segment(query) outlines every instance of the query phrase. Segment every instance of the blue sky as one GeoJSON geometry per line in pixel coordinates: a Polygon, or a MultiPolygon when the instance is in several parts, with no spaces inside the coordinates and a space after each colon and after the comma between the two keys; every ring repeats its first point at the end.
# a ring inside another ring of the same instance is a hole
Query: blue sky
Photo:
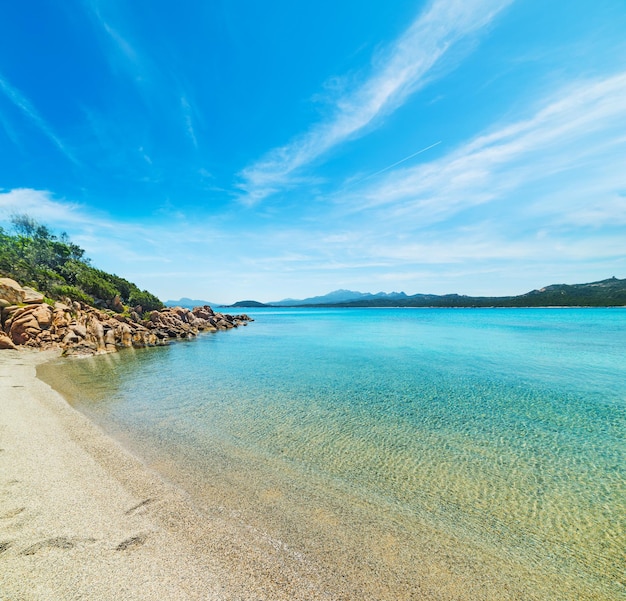
{"type": "Polygon", "coordinates": [[[96,266],[128,278],[166,300],[185,296],[220,302],[301,298],[344,288],[369,292],[516,294],[551,283],[578,283],[626,274],[626,5],[623,0],[544,2],[536,0],[341,0],[241,0],[164,2],[160,0],[37,0],[2,3],[0,10],[0,226],[15,212],[25,212],[81,244],[96,266]]]}

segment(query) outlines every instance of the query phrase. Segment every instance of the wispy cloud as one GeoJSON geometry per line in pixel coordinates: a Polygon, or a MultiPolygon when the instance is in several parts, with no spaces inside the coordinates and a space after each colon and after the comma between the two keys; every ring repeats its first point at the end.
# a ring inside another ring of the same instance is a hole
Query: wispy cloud
{"type": "MultiPolygon", "coordinates": [[[[560,212],[560,221],[565,225],[571,225],[596,228],[605,226],[612,227],[623,227],[626,223],[626,196],[615,193],[608,198],[596,199],[596,189],[591,189],[587,198],[594,199],[583,206],[581,206],[572,211],[564,211],[560,212]]],[[[622,185],[624,182],[622,178],[622,185]]]]}
{"type": "Polygon", "coordinates": [[[169,215],[168,221],[142,222],[131,222],[113,218],[106,212],[80,203],[57,197],[49,191],[26,188],[2,191],[0,188],[0,225],[8,226],[9,216],[13,214],[27,214],[37,220],[53,228],[67,231],[77,243],[88,243],[88,249],[98,255],[109,255],[119,263],[126,263],[129,258],[160,261],[165,257],[171,256],[173,249],[184,253],[186,249],[205,246],[208,240],[222,244],[227,236],[207,222],[198,221],[190,223],[183,214],[169,215]],[[104,248],[111,249],[108,253],[103,253],[104,248]],[[184,230],[184,237],[180,234],[184,230]]]}
{"type": "MultiPolygon", "coordinates": [[[[411,168],[394,170],[382,180],[338,196],[337,201],[349,211],[358,212],[380,208],[391,218],[412,219],[426,226],[447,219],[462,210],[495,200],[510,202],[514,191],[558,179],[558,186],[549,186],[552,194],[547,210],[575,209],[575,201],[582,203],[610,197],[624,187],[622,158],[626,141],[626,105],[623,100],[626,95],[626,72],[599,80],[579,82],[561,90],[543,103],[532,116],[477,137],[440,159],[411,168]],[[590,194],[586,199],[579,194],[581,184],[590,194]]],[[[540,189],[532,193],[535,198],[545,196],[540,189]]]]}
{"type": "Polygon", "coordinates": [[[181,105],[184,117],[185,127],[188,136],[193,143],[194,147],[198,148],[198,142],[195,133],[193,125],[192,114],[192,108],[189,102],[185,96],[181,96],[181,105]]]}
{"type": "Polygon", "coordinates": [[[260,160],[243,170],[241,176],[242,202],[254,204],[277,191],[294,184],[294,172],[316,160],[332,148],[372,127],[377,119],[401,106],[410,95],[423,86],[433,77],[432,70],[459,41],[485,28],[513,0],[435,0],[389,48],[377,57],[370,76],[359,86],[347,92],[336,101],[334,115],[328,120],[317,124],[284,146],[273,150],[260,160]]]}
{"type": "Polygon", "coordinates": [[[57,148],[62,154],[74,164],[79,165],[79,162],[64,142],[58,137],[49,124],[45,121],[27,98],[18,90],[9,83],[5,78],[0,75],[0,89],[11,102],[42,132],[57,148]]]}
{"type": "Polygon", "coordinates": [[[84,0],[85,9],[101,41],[102,51],[114,73],[123,73],[131,82],[139,97],[150,112],[153,118],[166,123],[174,116],[175,127],[180,128],[180,122],[175,116],[182,115],[182,131],[197,150],[199,143],[194,124],[203,122],[188,85],[182,86],[182,76],[163,54],[158,54],[159,49],[137,33],[131,17],[127,14],[122,5],[116,5],[98,0],[84,0]]]}
{"type": "MultiPolygon", "coordinates": [[[[0,189],[0,215],[9,215],[13,213],[25,213],[42,222],[53,227],[65,227],[87,231],[100,232],[103,237],[119,236],[121,238],[133,235],[138,237],[138,240],[159,243],[158,239],[173,226],[172,219],[165,223],[160,222],[150,225],[143,220],[139,223],[113,218],[104,210],[97,209],[92,206],[57,197],[49,191],[26,188],[20,189],[4,190],[0,189]]],[[[205,224],[194,227],[185,224],[189,229],[186,239],[191,242],[206,240],[206,231],[211,231],[212,236],[218,235],[207,228],[205,224]]],[[[173,238],[179,234],[172,234],[173,238]]]]}
{"type": "Polygon", "coordinates": [[[493,279],[537,267],[556,281],[597,277],[598,273],[618,273],[626,255],[626,179],[622,157],[626,155],[626,72],[593,80],[579,81],[562,88],[529,107],[524,118],[496,126],[437,159],[408,169],[402,163],[336,193],[332,205],[312,222],[308,230],[290,231],[291,245],[280,239],[282,247],[299,250],[298,255],[271,254],[275,267],[291,272],[339,272],[354,281],[361,272],[382,282],[382,274],[429,272],[432,282],[445,273],[470,273],[477,269],[494,269],[493,279]]]}
{"type": "MultiPolygon", "coordinates": [[[[183,214],[169,215],[166,221],[160,220],[133,222],[112,216],[103,210],[56,196],[49,191],[24,188],[11,190],[0,190],[0,226],[10,228],[9,218],[10,214],[27,214],[57,232],[66,231],[73,241],[82,247],[95,266],[129,279],[159,295],[163,300],[188,295],[226,301],[226,293],[212,297],[211,290],[229,289],[231,285],[227,283],[237,263],[237,255],[247,234],[239,232],[225,232],[209,219],[191,219],[183,214]],[[197,288],[209,290],[204,292],[194,292],[197,288]]],[[[230,303],[238,299],[228,290],[230,303]]]]}
{"type": "MultiPolygon", "coordinates": [[[[114,70],[121,68],[129,74],[136,83],[143,80],[148,69],[144,58],[140,56],[133,44],[129,41],[128,37],[119,32],[119,27],[114,27],[111,23],[111,19],[106,17],[101,7],[102,3],[98,0],[85,0],[84,4],[86,11],[96,26],[96,31],[103,32],[107,35],[103,36],[106,41],[107,54],[111,65],[114,70]]],[[[106,4],[106,9],[112,10],[111,4],[106,4]]]]}

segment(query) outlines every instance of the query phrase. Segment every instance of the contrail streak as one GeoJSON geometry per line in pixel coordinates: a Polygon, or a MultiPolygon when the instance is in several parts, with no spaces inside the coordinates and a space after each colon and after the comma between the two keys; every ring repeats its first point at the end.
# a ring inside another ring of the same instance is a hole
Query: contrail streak
{"type": "Polygon", "coordinates": [[[416,156],[429,150],[442,143],[441,139],[435,143],[428,146],[398,161],[393,163],[378,171],[352,183],[351,185],[357,184],[376,176],[387,171],[392,168],[405,162],[416,156]]]}

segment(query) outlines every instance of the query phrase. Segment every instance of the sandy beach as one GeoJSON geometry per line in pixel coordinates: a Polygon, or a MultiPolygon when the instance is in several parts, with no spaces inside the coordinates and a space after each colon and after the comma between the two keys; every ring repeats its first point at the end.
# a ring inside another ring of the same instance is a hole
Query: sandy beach
{"type": "Polygon", "coordinates": [[[0,598],[4,601],[88,599],[92,600],[283,599],[328,598],[305,574],[304,563],[298,575],[285,565],[285,550],[262,534],[240,529],[231,519],[202,515],[183,491],[166,482],[71,407],[51,387],[36,378],[36,365],[57,356],[54,352],[4,351],[0,352],[0,598]]]}
{"type": "Polygon", "coordinates": [[[5,351],[0,356],[0,553],[0,589],[5,600],[50,599],[217,599],[217,579],[198,568],[183,541],[164,527],[154,508],[168,506],[172,512],[181,501],[173,491],[67,405],[59,395],[35,377],[36,364],[53,356],[48,353],[5,351]]]}

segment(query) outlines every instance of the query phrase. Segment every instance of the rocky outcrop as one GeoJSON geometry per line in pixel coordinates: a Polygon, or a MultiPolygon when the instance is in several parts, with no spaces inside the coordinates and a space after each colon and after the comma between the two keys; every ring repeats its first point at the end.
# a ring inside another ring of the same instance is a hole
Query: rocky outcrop
{"type": "Polygon", "coordinates": [[[18,283],[3,277],[0,281],[0,349],[26,347],[45,349],[61,348],[65,355],[97,354],[115,352],[119,349],[132,347],[136,348],[168,344],[171,339],[195,337],[200,332],[217,331],[245,325],[252,320],[246,315],[231,315],[215,313],[210,306],[197,307],[192,310],[180,307],[167,308],[160,311],[153,311],[142,318],[135,309],[127,315],[95,308],[85,304],[67,299],[63,302],[47,303],[42,295],[35,290],[22,288],[18,283]]]}
{"type": "Polygon", "coordinates": [[[16,281],[9,278],[0,278],[0,299],[4,299],[8,304],[14,304],[23,303],[25,294],[21,286],[16,281]]]}
{"type": "Polygon", "coordinates": [[[0,349],[18,349],[7,334],[1,331],[0,332],[0,349]]]}
{"type": "Polygon", "coordinates": [[[38,304],[44,302],[44,295],[37,291],[29,287],[24,286],[23,288],[24,294],[24,298],[23,303],[28,304],[38,304]]]}

